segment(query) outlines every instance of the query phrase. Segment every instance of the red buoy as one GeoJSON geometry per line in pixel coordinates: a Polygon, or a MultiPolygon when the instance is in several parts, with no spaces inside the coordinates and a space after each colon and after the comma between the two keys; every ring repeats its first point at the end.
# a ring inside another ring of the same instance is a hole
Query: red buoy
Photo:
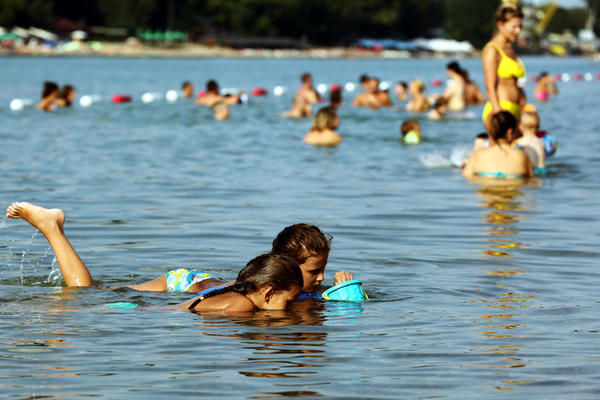
{"type": "Polygon", "coordinates": [[[435,79],[434,81],[433,79],[432,86],[436,87],[440,87],[442,85],[442,81],[438,79],[435,79]]]}
{"type": "Polygon", "coordinates": [[[252,93],[253,96],[265,96],[268,94],[268,90],[264,88],[262,88],[256,87],[258,88],[253,88],[251,93],[252,93]]]}
{"type": "Polygon", "coordinates": [[[112,102],[115,103],[126,103],[131,102],[132,98],[130,95],[118,94],[116,94],[112,96],[112,102]]]}
{"type": "Polygon", "coordinates": [[[341,86],[337,84],[332,84],[330,87],[330,91],[332,92],[341,90],[341,86]]]}
{"type": "Polygon", "coordinates": [[[555,77],[554,77],[557,82],[563,81],[562,80],[562,75],[560,74],[556,74],[555,77]]]}
{"type": "Polygon", "coordinates": [[[583,75],[579,73],[578,73],[574,75],[574,79],[577,81],[579,81],[583,80],[583,75]]]}
{"type": "Polygon", "coordinates": [[[530,82],[537,83],[539,79],[538,78],[536,75],[532,75],[534,76],[531,76],[530,80],[532,81],[530,82]]]}

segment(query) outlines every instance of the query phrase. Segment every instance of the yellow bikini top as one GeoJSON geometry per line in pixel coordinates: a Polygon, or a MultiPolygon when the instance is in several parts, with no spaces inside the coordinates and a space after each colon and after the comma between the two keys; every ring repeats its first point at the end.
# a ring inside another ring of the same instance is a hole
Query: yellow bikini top
{"type": "Polygon", "coordinates": [[[525,77],[526,73],[525,67],[521,60],[517,56],[517,59],[515,60],[507,56],[503,50],[496,44],[492,42],[487,43],[494,47],[498,52],[501,56],[501,60],[498,66],[497,73],[498,77],[503,78],[515,78],[519,79],[525,77]]]}

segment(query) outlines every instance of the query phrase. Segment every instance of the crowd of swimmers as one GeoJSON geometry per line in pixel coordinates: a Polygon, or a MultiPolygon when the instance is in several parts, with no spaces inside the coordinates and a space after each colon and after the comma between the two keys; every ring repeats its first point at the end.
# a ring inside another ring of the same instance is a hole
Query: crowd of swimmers
{"type": "MultiPolygon", "coordinates": [[[[273,241],[271,250],[249,261],[232,282],[225,282],[204,271],[181,268],[169,271],[151,281],[128,286],[132,289],[160,292],[181,291],[196,293],[196,297],[178,306],[191,312],[236,314],[252,312],[258,309],[281,310],[298,297],[320,298],[325,288],[322,283],[332,240],[314,225],[296,224],[283,229],[273,241]]],[[[540,131],[540,118],[535,106],[528,104],[519,83],[525,76],[525,66],[515,53],[512,46],[519,36],[523,20],[523,11],[516,0],[504,0],[496,15],[496,33],[483,50],[482,59],[487,101],[483,109],[482,122],[487,132],[476,137],[473,151],[462,167],[463,175],[469,178],[518,180],[545,173],[545,157],[552,152],[540,131]]],[[[450,62],[446,68],[450,82],[443,93],[426,97],[424,81],[400,82],[394,86],[394,94],[399,102],[406,102],[406,109],[414,113],[428,112],[428,118],[441,119],[449,112],[460,112],[469,106],[483,104],[485,97],[457,62],[450,62]]],[[[18,201],[7,208],[7,217],[25,220],[42,233],[52,247],[66,285],[79,287],[93,285],[92,275],[64,234],[64,213],[58,209],[49,209],[18,201]]],[[[316,110],[313,124],[303,141],[312,145],[331,146],[341,143],[343,138],[335,131],[339,125],[337,110],[342,101],[340,87],[331,89],[329,104],[316,110]]],[[[206,86],[206,91],[195,100],[198,105],[212,107],[216,119],[226,119],[229,115],[229,107],[242,101],[243,92],[222,94],[216,81],[210,80],[206,86]]],[[[376,109],[393,106],[388,87],[382,87],[378,78],[366,76],[359,78],[363,91],[352,102],[352,106],[376,109]]],[[[294,96],[292,108],[283,115],[293,118],[313,118],[313,106],[322,102],[309,73],[301,76],[301,87],[294,96]]],[[[68,106],[74,101],[75,89],[68,84],[60,90],[55,83],[46,82],[39,108],[44,110],[68,106]]],[[[418,120],[410,119],[401,125],[401,136],[404,143],[415,144],[420,142],[422,134],[418,120]]],[[[536,88],[536,100],[543,101],[557,92],[553,79],[547,74],[541,75],[536,88]]],[[[342,271],[335,274],[333,284],[338,285],[355,279],[350,272],[342,271]]],[[[193,98],[194,90],[191,82],[185,82],[181,89],[186,97],[193,98]]]]}

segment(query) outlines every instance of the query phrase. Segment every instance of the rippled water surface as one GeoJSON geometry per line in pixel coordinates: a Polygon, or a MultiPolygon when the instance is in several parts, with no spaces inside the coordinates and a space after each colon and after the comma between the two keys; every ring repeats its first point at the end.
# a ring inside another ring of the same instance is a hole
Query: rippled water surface
{"type": "MultiPolygon", "coordinates": [[[[199,87],[209,78],[217,78],[223,87],[246,89],[284,85],[295,91],[301,72],[312,71],[316,83],[346,83],[366,72],[390,81],[420,77],[427,82],[444,77],[445,60],[200,60],[0,58],[1,206],[20,199],[67,211],[66,233],[101,287],[65,290],[55,259],[44,237],[23,221],[0,219],[0,393],[7,398],[242,398],[257,399],[290,397],[356,399],[441,398],[445,399],[524,398],[590,399],[600,397],[599,235],[600,143],[597,139],[600,81],[560,83],[560,96],[539,106],[543,128],[560,138],[559,151],[549,162],[549,175],[526,186],[484,186],[466,182],[454,165],[482,128],[479,107],[442,122],[421,121],[426,140],[415,148],[399,143],[399,125],[410,115],[400,110],[355,110],[348,105],[353,95],[346,92],[339,131],[345,142],[335,149],[315,149],[300,141],[312,122],[281,119],[280,113],[291,106],[291,92],[281,97],[252,98],[249,104],[233,108],[229,122],[214,122],[210,111],[185,102],[144,104],[138,100],[143,92],[176,89],[187,78],[199,87]],[[340,268],[353,272],[361,279],[372,300],[365,304],[301,301],[283,313],[262,312],[251,318],[205,317],[168,308],[190,297],[185,294],[163,294],[103,289],[151,280],[173,266],[197,266],[230,280],[247,260],[269,249],[272,239],[283,227],[301,221],[314,223],[335,237],[326,275],[328,282],[340,268]],[[12,113],[7,106],[13,97],[38,98],[43,80],[75,84],[79,94],[132,94],[133,103],[116,105],[105,103],[44,114],[31,109],[12,113]],[[144,306],[134,312],[104,308],[104,304],[127,300],[144,306]]],[[[530,73],[600,73],[600,64],[583,59],[523,58],[530,73]]],[[[481,67],[478,59],[461,60],[481,86],[481,67]]],[[[525,88],[532,98],[532,83],[525,88]]]]}

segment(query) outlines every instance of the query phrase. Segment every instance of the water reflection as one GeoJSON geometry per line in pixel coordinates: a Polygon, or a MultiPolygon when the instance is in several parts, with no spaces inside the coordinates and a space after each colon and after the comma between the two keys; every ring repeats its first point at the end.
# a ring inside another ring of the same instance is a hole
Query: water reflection
{"type": "Polygon", "coordinates": [[[519,331],[527,326],[520,311],[530,307],[536,296],[518,292],[517,287],[522,287],[518,281],[519,277],[530,272],[520,264],[518,250],[528,247],[528,243],[514,239],[520,235],[520,226],[533,208],[531,199],[526,196],[523,184],[499,184],[481,186],[477,192],[484,200],[479,204],[486,209],[482,221],[482,228],[485,234],[485,248],[481,251],[486,264],[492,261],[495,265],[484,272],[498,288],[502,289],[502,294],[494,298],[478,298],[477,302],[486,308],[479,318],[479,322],[484,328],[479,335],[494,344],[488,347],[484,346],[486,352],[501,358],[494,357],[495,363],[472,365],[469,367],[505,371],[497,374],[502,380],[500,384],[492,388],[496,390],[517,390],[520,383],[530,383],[530,380],[509,379],[512,371],[524,369],[529,365],[529,361],[519,356],[523,347],[519,331]]]}

